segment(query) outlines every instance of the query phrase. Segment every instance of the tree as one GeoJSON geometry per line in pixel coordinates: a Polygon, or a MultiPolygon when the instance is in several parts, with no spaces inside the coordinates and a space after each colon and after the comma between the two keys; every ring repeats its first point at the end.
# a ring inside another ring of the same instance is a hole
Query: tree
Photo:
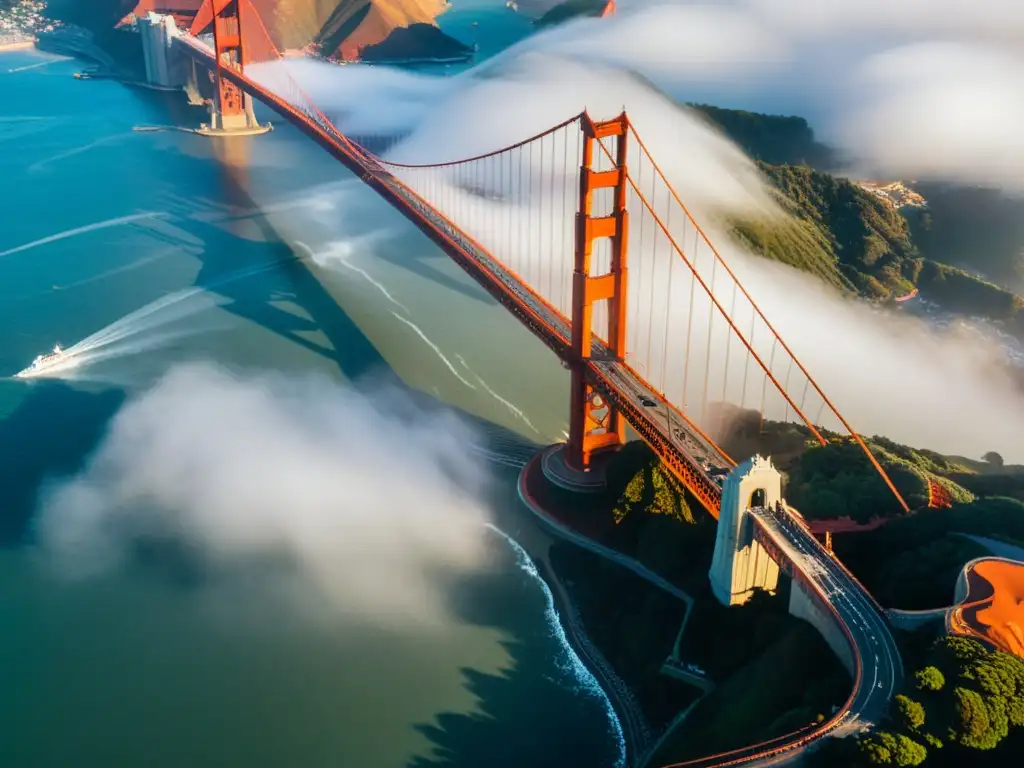
{"type": "Polygon", "coordinates": [[[916,686],[919,690],[926,691],[939,691],[945,686],[945,678],[940,670],[934,666],[929,666],[917,671],[914,676],[916,686]]]}
{"type": "Polygon", "coordinates": [[[1001,469],[1004,465],[1004,459],[1000,454],[994,451],[990,451],[981,458],[985,461],[997,469],[1001,469]]]}
{"type": "Polygon", "coordinates": [[[984,750],[994,748],[1002,738],[1007,735],[1007,723],[1005,717],[999,718],[995,707],[986,706],[986,702],[978,692],[958,686],[954,691],[957,722],[955,728],[957,741],[963,746],[984,750]]]}
{"type": "Polygon", "coordinates": [[[872,765],[889,765],[904,768],[920,765],[927,758],[927,751],[925,747],[902,734],[896,734],[888,732],[879,732],[868,735],[860,740],[859,745],[863,757],[872,765]]]}
{"type": "Polygon", "coordinates": [[[911,699],[905,695],[900,694],[895,697],[894,702],[896,706],[896,710],[902,723],[907,730],[915,730],[921,728],[925,722],[925,711],[923,706],[918,702],[911,699]]]}

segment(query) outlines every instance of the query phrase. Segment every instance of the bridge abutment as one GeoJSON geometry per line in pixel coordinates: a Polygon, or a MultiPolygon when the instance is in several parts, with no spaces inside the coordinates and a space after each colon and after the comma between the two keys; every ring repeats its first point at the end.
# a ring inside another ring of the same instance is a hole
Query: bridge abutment
{"type": "Polygon", "coordinates": [[[753,524],[746,511],[752,506],[770,507],[781,501],[781,476],[768,459],[756,456],[737,467],[729,474],[724,483],[713,561],[709,575],[713,592],[718,600],[725,605],[736,605],[746,602],[757,587],[773,593],[778,587],[779,565],[753,536],[753,524]]]}
{"type": "Polygon", "coordinates": [[[145,16],[137,19],[136,24],[142,44],[147,84],[164,88],[185,88],[192,73],[191,62],[175,48],[174,41],[180,33],[173,16],[151,12],[145,16]]]}

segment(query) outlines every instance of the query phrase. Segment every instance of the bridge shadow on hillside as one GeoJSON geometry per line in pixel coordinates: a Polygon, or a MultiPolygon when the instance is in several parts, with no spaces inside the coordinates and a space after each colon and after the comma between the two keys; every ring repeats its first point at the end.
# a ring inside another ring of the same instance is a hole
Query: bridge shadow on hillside
{"type": "Polygon", "coordinates": [[[416,756],[407,763],[406,768],[500,768],[594,766],[610,764],[614,743],[604,716],[604,700],[583,689],[572,665],[551,634],[545,594],[541,585],[523,571],[515,570],[522,580],[517,584],[505,570],[488,575],[477,575],[455,586],[451,594],[457,617],[467,623],[498,630],[507,637],[500,643],[510,657],[504,669],[497,674],[463,667],[464,685],[478,703],[473,712],[439,712],[432,722],[413,726],[431,742],[430,753],[416,756]]]}

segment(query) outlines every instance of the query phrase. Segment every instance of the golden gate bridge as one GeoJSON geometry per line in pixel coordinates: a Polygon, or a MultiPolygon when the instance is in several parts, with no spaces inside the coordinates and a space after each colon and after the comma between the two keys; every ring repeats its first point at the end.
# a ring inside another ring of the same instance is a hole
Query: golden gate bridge
{"type": "MultiPolygon", "coordinates": [[[[722,500],[722,478],[738,464],[715,439],[743,412],[757,412],[758,418],[800,422],[821,445],[834,434],[855,441],[906,512],[908,506],[862,437],[848,423],[762,312],[676,192],[625,112],[604,121],[584,112],[514,144],[469,157],[430,163],[400,162],[401,140],[383,158],[337,128],[280,63],[282,58],[250,0],[205,0],[187,32],[175,38],[195,64],[211,71],[215,125],[255,128],[247,98],[256,98],[310,137],[415,225],[553,351],[570,371],[568,439],[550,476],[558,483],[583,490],[595,486],[594,460],[626,442],[628,427],[641,437],[710,514],[718,518],[722,500]]],[[[758,745],[684,764],[693,766],[776,763],[861,718],[868,722],[882,715],[899,677],[899,659],[876,601],[814,536],[802,518],[784,508],[753,511],[755,537],[805,585],[839,624],[853,656],[854,689],[845,705],[829,720],[758,745]],[[885,635],[885,660],[868,648],[885,635]],[[864,669],[871,657],[873,677],[864,669]]]]}

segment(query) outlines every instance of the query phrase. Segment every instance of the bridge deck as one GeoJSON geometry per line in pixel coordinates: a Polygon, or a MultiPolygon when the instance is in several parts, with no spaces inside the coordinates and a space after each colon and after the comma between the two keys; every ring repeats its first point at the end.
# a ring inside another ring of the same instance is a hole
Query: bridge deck
{"type": "MultiPolygon", "coordinates": [[[[899,654],[880,610],[856,579],[821,546],[806,528],[788,511],[752,510],[757,527],[776,544],[835,617],[853,650],[857,669],[854,689],[845,706],[827,724],[809,727],[762,744],[686,764],[691,765],[733,765],[780,764],[817,738],[879,720],[903,677],[899,654]]],[[[563,360],[570,356],[571,322],[510,272],[483,247],[385,169],[370,155],[326,123],[321,123],[240,72],[224,68],[223,75],[301,129],[416,225],[497,300],[509,309],[563,360]]],[[[721,487],[706,471],[704,461],[712,467],[731,468],[732,462],[676,409],[621,360],[614,359],[605,344],[595,338],[593,357],[587,361],[587,381],[605,396],[716,517],[720,503],[721,487]]],[[[189,55],[208,68],[214,66],[213,50],[193,37],[185,36],[177,39],[189,55]]]]}
{"type": "MultiPolygon", "coordinates": [[[[298,109],[239,71],[224,69],[224,75],[317,141],[431,238],[471,276],[524,323],[563,360],[571,357],[571,322],[516,277],[479,244],[348,139],[325,128],[298,109]]],[[[637,431],[663,457],[668,467],[691,489],[712,515],[717,516],[722,490],[704,467],[731,468],[732,462],[696,429],[689,420],[621,360],[616,360],[598,337],[593,338],[593,356],[587,366],[588,383],[607,397],[637,431]]],[[[213,50],[195,38],[182,36],[179,40],[190,55],[209,67],[213,64],[213,50]]]]}

